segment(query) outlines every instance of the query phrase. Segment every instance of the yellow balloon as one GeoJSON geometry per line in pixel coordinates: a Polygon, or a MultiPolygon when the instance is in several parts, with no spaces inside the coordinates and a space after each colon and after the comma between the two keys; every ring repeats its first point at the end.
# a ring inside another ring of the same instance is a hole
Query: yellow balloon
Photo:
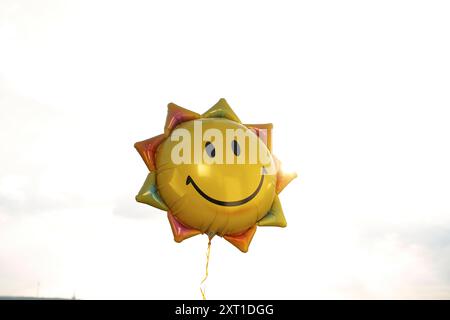
{"type": "Polygon", "coordinates": [[[257,226],[271,226],[286,227],[286,222],[278,196],[281,191],[296,175],[283,173],[279,162],[271,153],[271,124],[257,125],[243,125],[223,98],[217,104],[201,115],[170,103],[164,134],[136,143],[136,147],[150,171],[144,184],[135,200],[167,211],[175,241],[179,242],[198,234],[207,234],[210,239],[216,235],[223,237],[242,251],[246,253],[257,226]]]}

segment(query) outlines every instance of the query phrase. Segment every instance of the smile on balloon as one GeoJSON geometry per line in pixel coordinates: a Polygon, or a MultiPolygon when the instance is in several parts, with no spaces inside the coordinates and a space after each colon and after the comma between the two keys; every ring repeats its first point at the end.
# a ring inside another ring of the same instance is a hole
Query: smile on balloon
{"type": "Polygon", "coordinates": [[[262,172],[260,181],[256,189],[252,194],[245,198],[240,200],[234,201],[223,201],[215,199],[209,196],[201,190],[201,189],[189,175],[188,176],[186,180],[186,185],[192,184],[192,185],[197,192],[205,199],[210,202],[221,206],[227,206],[229,207],[242,205],[248,202],[254,198],[258,194],[261,189],[262,185],[264,181],[264,177],[267,172],[265,168],[263,166],[262,168],[262,172]]]}

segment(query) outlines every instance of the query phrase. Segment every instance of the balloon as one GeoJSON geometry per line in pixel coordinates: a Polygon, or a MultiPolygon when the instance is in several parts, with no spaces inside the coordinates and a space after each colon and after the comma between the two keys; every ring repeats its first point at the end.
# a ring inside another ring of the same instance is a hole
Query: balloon
{"type": "Polygon", "coordinates": [[[286,221],[278,195],[288,183],[296,177],[295,173],[286,173],[281,170],[280,162],[271,154],[271,124],[242,124],[225,99],[220,99],[214,106],[201,115],[171,103],[168,106],[168,112],[163,134],[135,143],[136,148],[150,171],[136,198],[138,202],[147,204],[167,212],[168,218],[176,243],[199,234],[205,234],[211,239],[216,235],[222,237],[243,252],[246,252],[258,226],[267,226],[286,227],[286,221]]]}

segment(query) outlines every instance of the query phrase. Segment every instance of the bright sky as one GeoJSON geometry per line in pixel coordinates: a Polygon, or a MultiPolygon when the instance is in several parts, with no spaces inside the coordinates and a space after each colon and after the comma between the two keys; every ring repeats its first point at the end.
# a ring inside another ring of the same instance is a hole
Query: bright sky
{"type": "Polygon", "coordinates": [[[280,196],[289,227],[258,229],[248,253],[244,255],[222,239],[213,239],[207,291],[207,298],[450,298],[450,41],[450,4],[446,1],[227,1],[222,3],[205,1],[45,1],[2,0],[0,10],[0,295],[17,295],[90,298],[200,298],[199,285],[204,273],[207,236],[197,237],[175,244],[164,212],[136,203],[134,199],[148,172],[132,144],[163,131],[167,103],[172,102],[202,113],[223,96],[245,123],[274,123],[274,154],[300,175],[280,196]]]}

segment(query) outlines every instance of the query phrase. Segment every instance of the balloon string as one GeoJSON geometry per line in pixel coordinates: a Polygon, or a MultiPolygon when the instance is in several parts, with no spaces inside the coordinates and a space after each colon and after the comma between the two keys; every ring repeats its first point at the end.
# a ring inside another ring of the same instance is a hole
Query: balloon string
{"type": "Polygon", "coordinates": [[[207,279],[208,277],[208,271],[210,255],[211,242],[211,238],[209,238],[207,251],[206,256],[207,260],[206,261],[206,266],[205,275],[200,285],[200,289],[202,296],[203,300],[206,300],[205,292],[206,290],[206,285],[204,289],[202,289],[202,286],[207,279]]]}

